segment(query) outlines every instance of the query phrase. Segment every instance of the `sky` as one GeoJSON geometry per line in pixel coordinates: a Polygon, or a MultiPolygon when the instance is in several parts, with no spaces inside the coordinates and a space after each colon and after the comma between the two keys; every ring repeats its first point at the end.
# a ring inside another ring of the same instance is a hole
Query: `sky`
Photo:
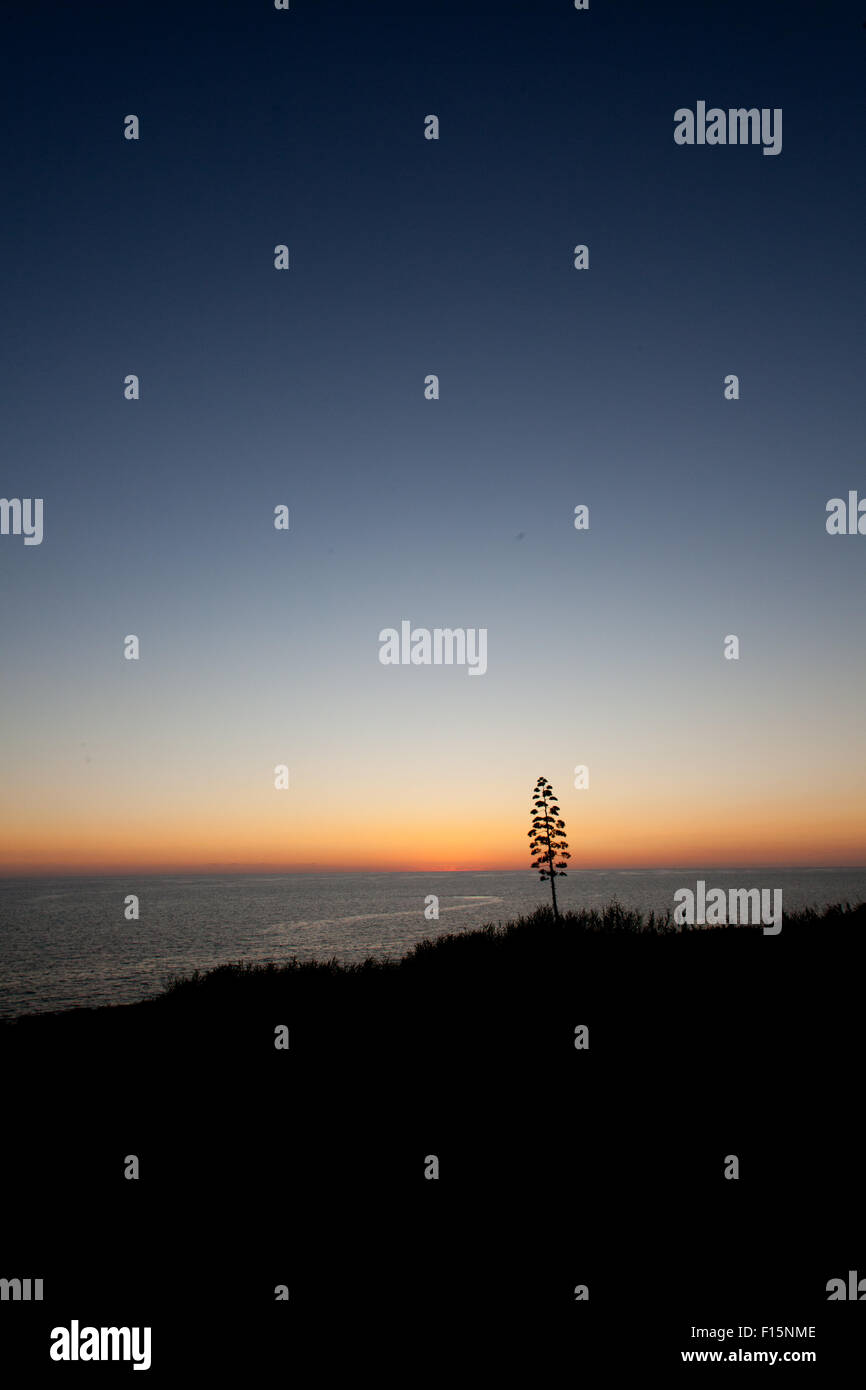
{"type": "Polygon", "coordinates": [[[290,10],[238,3],[8,6],[2,43],[2,498],[43,498],[43,543],[0,534],[0,873],[527,868],[531,791],[540,774],[558,791],[574,867],[866,864],[864,536],[826,533],[827,500],[866,488],[863,442],[864,11],[851,3],[687,3],[448,0],[395,4],[292,0],[290,10]],[[782,109],[782,149],[676,144],[674,112],[706,106],[782,109]],[[487,629],[487,667],[381,664],[380,633],[407,620],[416,628],[487,629]],[[140,376],[140,400],[123,399],[127,374],[140,376]],[[140,117],[139,140],[123,138],[127,114],[140,117]],[[589,269],[574,269],[575,245],[589,246],[589,269]],[[739,376],[739,400],[724,399],[726,375],[739,376]],[[589,506],[589,529],[574,529],[576,505],[589,506]],[[139,660],[123,657],[128,634],[140,638],[139,660]],[[739,636],[739,660],[724,659],[727,635],[739,636]],[[276,506],[289,507],[289,530],[274,529],[276,506]],[[424,138],[427,115],[439,116],[439,140],[424,138]],[[439,376],[439,399],[424,398],[428,375],[439,376]],[[574,788],[576,766],[589,768],[589,788],[574,788]]]}

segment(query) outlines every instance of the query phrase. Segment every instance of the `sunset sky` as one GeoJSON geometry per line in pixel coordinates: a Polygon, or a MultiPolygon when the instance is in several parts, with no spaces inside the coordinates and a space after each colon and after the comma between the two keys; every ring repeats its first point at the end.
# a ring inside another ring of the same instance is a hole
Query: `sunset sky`
{"type": "Polygon", "coordinates": [[[289,13],[261,4],[109,7],[97,18],[48,4],[10,21],[3,84],[13,136],[5,173],[3,496],[44,498],[44,543],[0,535],[0,874],[239,870],[526,868],[531,788],[542,773],[559,793],[575,867],[866,864],[864,536],[828,536],[826,501],[866,487],[863,440],[862,75],[866,30],[851,4],[617,4],[430,2],[423,44],[412,5],[293,2],[289,13]],[[678,147],[673,112],[697,102],[784,110],[784,149],[678,147]],[[406,619],[416,627],[487,628],[488,670],[379,664],[379,632],[406,619]],[[20,60],[40,32],[41,75],[20,60]],[[141,400],[122,399],[126,374],[141,376],[141,400]],[[574,244],[590,246],[590,270],[572,268],[574,244]],[[141,117],[140,141],[123,139],[125,114],[141,117]],[[725,635],[740,636],[740,661],[723,659],[725,635]],[[573,789],[574,765],[589,765],[590,790],[573,789]],[[590,505],[590,530],[573,529],[576,504],[590,505]],[[140,637],[141,660],[123,659],[125,635],[140,637]],[[726,374],[739,375],[740,400],[723,400],[726,374]],[[426,114],[440,116],[440,140],[423,139],[426,114]],[[291,530],[273,529],[277,504],[290,506],[291,530]],[[274,270],[276,244],[290,246],[291,269],[274,270]],[[289,766],[289,791],[274,790],[274,765],[289,766]],[[439,375],[441,399],[423,399],[427,374],[439,375]]]}

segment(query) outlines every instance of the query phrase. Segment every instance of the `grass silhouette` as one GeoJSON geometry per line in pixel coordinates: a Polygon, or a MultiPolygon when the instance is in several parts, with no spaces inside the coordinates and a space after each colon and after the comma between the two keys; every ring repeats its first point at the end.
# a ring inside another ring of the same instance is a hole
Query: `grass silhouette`
{"type": "MultiPolygon", "coordinates": [[[[638,1272],[651,1257],[652,1275],[637,1282],[639,1306],[663,1317],[700,1269],[700,1289],[714,1311],[732,1297],[766,1307],[768,1290],[814,1316],[828,1276],[855,1267],[850,1224],[863,1163],[846,1059],[858,1056],[866,904],[787,913],[777,937],[747,926],[677,928],[668,914],[641,913],[611,902],[602,909],[554,914],[548,906],[513,920],[423,940],[398,959],[237,961],[171,981],[163,993],[141,1003],[27,1016],[0,1024],[0,1054],[7,1113],[26,1116],[6,1154],[5,1190],[49,1192],[46,1218],[56,1225],[55,1210],[111,1210],[118,1232],[152,1232],[163,1272],[175,1238],[223,1276],[234,1299],[246,1285],[238,1271],[273,1271],[248,1280],[249,1318],[285,1277],[299,1306],[342,1310],[349,1260],[352,1307],[373,1320],[401,1308],[450,1319],[459,1306],[502,1320],[504,1279],[518,1315],[567,1305],[574,1285],[588,1276],[594,1301],[621,1281],[624,1258],[638,1272]],[[142,1156],[142,1184],[121,1180],[125,1154],[142,1156]],[[729,1152],[741,1155],[743,1182],[723,1181],[723,1160],[729,1152]],[[422,1178],[427,1154],[442,1158],[442,1182],[422,1178]],[[273,1046],[278,1026],[289,1029],[289,1049],[273,1046]],[[589,1049],[575,1047],[577,1027],[588,1029],[589,1049]]],[[[215,1292],[205,1278],[201,1298],[209,1317],[215,1292]]]]}
{"type": "MultiPolygon", "coordinates": [[[[459,992],[478,988],[479,982],[522,985],[529,979],[556,992],[557,982],[588,965],[614,968],[625,987],[636,969],[641,972],[656,965],[671,970],[678,979],[682,967],[709,957],[717,969],[728,959],[739,968],[746,957],[759,973],[807,955],[814,963],[841,950],[859,955],[866,940],[866,904],[836,904],[820,909],[808,908],[785,913],[780,936],[765,940],[760,925],[677,926],[671,914],[625,908],[615,899],[602,908],[560,912],[557,916],[547,905],[512,920],[424,938],[401,957],[371,956],[359,962],[289,958],[284,961],[261,963],[241,959],[181,977],[170,977],[163,992],[139,1003],[67,1010],[0,1021],[0,1032],[47,1030],[62,1020],[159,1015],[163,1018],[206,1007],[239,1010],[308,999],[319,1005],[328,995],[342,1003],[350,996],[361,1005],[366,992],[380,1000],[386,993],[394,997],[405,986],[407,993],[422,994],[448,987],[459,992]],[[764,954],[759,964],[754,953],[757,946],[764,954]]],[[[654,982],[663,989],[664,975],[654,982]]]]}
{"type": "MultiPolygon", "coordinates": [[[[606,945],[621,944],[624,937],[655,945],[660,937],[675,940],[681,953],[691,949],[720,951],[722,941],[729,947],[763,934],[761,927],[748,925],[680,926],[673,923],[672,914],[625,908],[614,899],[602,908],[555,913],[546,905],[510,921],[493,923],[463,932],[450,932],[422,939],[400,958],[371,956],[360,962],[344,963],[334,957],[327,960],[301,960],[293,956],[284,962],[255,963],[241,960],[170,980],[161,1000],[172,1005],[230,992],[267,993],[296,981],[405,979],[410,980],[446,976],[455,980],[491,970],[522,971],[528,964],[551,967],[577,960],[588,951],[603,952],[606,945]]],[[[825,950],[832,941],[858,945],[866,926],[866,904],[845,904],[785,913],[782,932],[787,944],[825,950]]]]}

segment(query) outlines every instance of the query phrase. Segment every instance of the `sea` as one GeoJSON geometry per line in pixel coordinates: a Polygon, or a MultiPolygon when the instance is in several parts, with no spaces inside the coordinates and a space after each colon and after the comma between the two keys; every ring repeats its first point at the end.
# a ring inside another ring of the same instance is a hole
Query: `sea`
{"type": "MultiPolygon", "coordinates": [[[[550,886],[529,871],[197,875],[0,879],[0,1016],[136,1002],[160,993],[173,978],[238,960],[261,962],[319,958],[355,962],[370,956],[398,958],[422,938],[510,920],[550,901],[550,886]],[[138,920],[126,920],[125,901],[132,892],[140,899],[138,920]],[[424,916],[431,895],[438,899],[438,920],[424,916]]],[[[556,882],[561,909],[598,908],[616,898],[624,907],[663,912],[674,908],[674,893],[703,879],[709,888],[782,888],[784,911],[801,907],[866,901],[866,868],[838,869],[573,870],[556,882]]]]}

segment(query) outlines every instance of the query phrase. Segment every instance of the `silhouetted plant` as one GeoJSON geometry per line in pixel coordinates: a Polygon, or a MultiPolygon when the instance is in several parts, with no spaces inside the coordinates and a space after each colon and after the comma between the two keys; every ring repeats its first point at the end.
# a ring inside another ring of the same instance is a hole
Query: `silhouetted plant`
{"type": "Polygon", "coordinates": [[[551,884],[554,918],[559,921],[559,915],[555,889],[555,876],[565,876],[569,855],[565,835],[565,822],[560,817],[560,809],[552,788],[545,778],[540,777],[534,790],[532,828],[529,832],[530,850],[534,857],[532,867],[539,870],[541,880],[549,879],[551,884]]]}

